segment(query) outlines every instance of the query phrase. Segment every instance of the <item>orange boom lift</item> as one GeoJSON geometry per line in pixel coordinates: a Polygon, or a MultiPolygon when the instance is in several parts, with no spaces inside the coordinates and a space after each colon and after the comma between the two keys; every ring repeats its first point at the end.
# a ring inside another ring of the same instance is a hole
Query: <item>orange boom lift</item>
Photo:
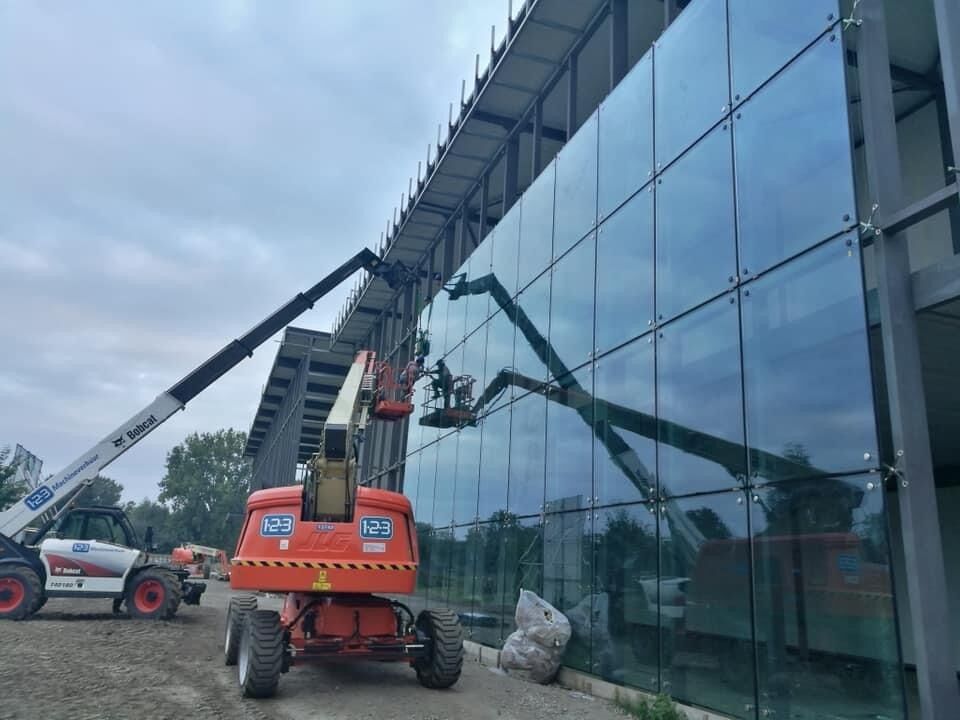
{"type": "Polygon", "coordinates": [[[324,426],[320,450],[309,462],[309,472],[304,485],[257,490],[249,497],[245,521],[231,566],[231,588],[286,593],[281,612],[258,609],[254,596],[233,598],[229,606],[224,642],[226,664],[238,664],[238,681],[245,697],[269,697],[275,693],[281,673],[303,661],[338,659],[393,660],[411,663],[422,685],[433,688],[446,688],[458,681],[463,659],[462,630],[457,615],[447,610],[424,610],[417,617],[403,604],[386,596],[414,593],[419,556],[411,503],[400,493],[357,486],[359,449],[367,423],[372,419],[395,422],[413,412],[409,385],[396,386],[392,371],[367,350],[358,353],[324,426]]]}

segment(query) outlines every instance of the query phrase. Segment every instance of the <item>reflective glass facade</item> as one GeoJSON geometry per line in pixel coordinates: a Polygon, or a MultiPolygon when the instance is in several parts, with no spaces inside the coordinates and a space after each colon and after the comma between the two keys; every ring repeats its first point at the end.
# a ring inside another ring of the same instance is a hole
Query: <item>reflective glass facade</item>
{"type": "Polygon", "coordinates": [[[422,556],[418,605],[448,605],[459,611],[471,640],[499,647],[513,629],[513,608],[519,588],[535,590],[569,616],[574,633],[563,662],[573,668],[740,718],[905,717],[882,491],[879,487],[874,409],[847,114],[844,54],[835,1],[785,4],[746,0],[699,0],[686,9],[480,243],[420,320],[433,342],[428,367],[443,356],[448,367],[475,380],[466,410],[454,424],[436,423],[436,402],[418,410],[409,425],[404,490],[415,504],[422,556]]]}

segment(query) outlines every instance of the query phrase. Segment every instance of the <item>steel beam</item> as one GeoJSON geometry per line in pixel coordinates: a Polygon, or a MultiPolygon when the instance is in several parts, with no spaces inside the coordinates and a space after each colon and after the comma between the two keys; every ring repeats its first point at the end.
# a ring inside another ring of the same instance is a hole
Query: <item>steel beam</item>
{"type": "Polygon", "coordinates": [[[954,182],[946,186],[898,211],[882,217],[882,233],[889,235],[895,235],[904,231],[922,221],[946,209],[954,210],[958,205],[958,183],[954,182]]]}
{"type": "Polygon", "coordinates": [[[933,0],[935,12],[940,51],[940,58],[948,120],[952,138],[952,154],[955,159],[960,158],[960,4],[955,0],[933,0]]]}
{"type": "MultiPolygon", "coordinates": [[[[881,330],[893,442],[898,458],[888,460],[897,465],[897,497],[900,509],[906,581],[908,587],[921,710],[923,720],[949,720],[960,705],[950,634],[942,630],[951,626],[937,505],[916,318],[914,310],[907,241],[903,235],[884,232],[875,239],[881,330]]],[[[863,20],[859,34],[858,70],[870,201],[882,210],[903,207],[902,177],[898,149],[885,14],[883,0],[867,0],[862,3],[863,20]]]]}
{"type": "Polygon", "coordinates": [[[610,0],[610,21],[609,28],[610,32],[609,47],[609,90],[613,89],[626,74],[628,67],[628,5],[627,0],[610,0]]]}

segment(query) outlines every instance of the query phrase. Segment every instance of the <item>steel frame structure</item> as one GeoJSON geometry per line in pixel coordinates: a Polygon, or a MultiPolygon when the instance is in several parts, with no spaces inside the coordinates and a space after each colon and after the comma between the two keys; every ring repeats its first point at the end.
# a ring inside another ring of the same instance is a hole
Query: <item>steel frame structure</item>
{"type": "MultiPolygon", "coordinates": [[[[896,458],[886,458],[900,509],[911,623],[916,650],[921,716],[926,720],[954,718],[960,697],[949,634],[942,631],[952,623],[947,606],[946,583],[915,311],[960,295],[960,263],[957,256],[911,276],[907,246],[910,229],[935,214],[948,210],[955,254],[960,252],[960,173],[954,165],[960,160],[960,5],[954,0],[931,0],[935,10],[943,86],[936,74],[922,75],[891,64],[883,0],[862,0],[856,7],[848,33],[857,46],[846,58],[859,77],[868,195],[877,212],[867,223],[862,245],[875,244],[878,273],[877,301],[896,458]],[[894,82],[930,91],[937,106],[943,146],[945,186],[915,202],[905,204],[897,145],[897,120],[893,100],[894,82]]],[[[418,265],[425,282],[394,295],[373,325],[366,342],[383,358],[401,366],[413,356],[418,306],[432,298],[457,266],[520,195],[518,149],[520,134],[529,133],[531,181],[544,166],[543,141],[567,140],[577,128],[578,55],[608,18],[609,88],[613,88],[629,69],[626,45],[629,1],[607,0],[581,32],[539,92],[534,92],[525,111],[517,118],[498,118],[505,133],[481,174],[450,207],[438,208],[444,219],[418,265]],[[544,126],[543,102],[565,80],[565,128],[544,126]],[[503,197],[491,198],[490,179],[498,165],[503,173],[503,197]],[[469,207],[478,200],[479,211],[469,207]]],[[[403,426],[388,426],[370,438],[364,449],[365,483],[400,491],[407,436],[403,426]]],[[[517,28],[528,20],[537,0],[527,0],[523,14],[511,24],[503,46],[492,50],[491,66],[484,75],[476,74],[474,99],[508,51],[517,28]]],[[[680,0],[663,0],[663,29],[668,26],[687,3],[680,0]]]]}

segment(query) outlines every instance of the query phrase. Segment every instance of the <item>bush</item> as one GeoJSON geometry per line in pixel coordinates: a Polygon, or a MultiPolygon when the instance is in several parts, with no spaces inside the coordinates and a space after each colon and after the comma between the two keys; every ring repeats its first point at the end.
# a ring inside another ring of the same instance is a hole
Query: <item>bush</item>
{"type": "Polygon", "coordinates": [[[618,695],[615,703],[628,714],[638,720],[687,720],[686,716],[668,696],[662,694],[651,700],[647,698],[641,698],[634,700],[618,695]]]}

